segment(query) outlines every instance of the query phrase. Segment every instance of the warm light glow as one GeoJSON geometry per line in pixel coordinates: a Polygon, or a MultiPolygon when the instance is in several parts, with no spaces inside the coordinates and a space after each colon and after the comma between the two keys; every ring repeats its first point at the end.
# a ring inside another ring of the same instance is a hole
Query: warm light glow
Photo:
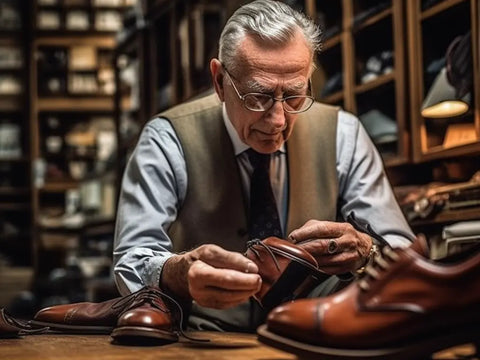
{"type": "Polygon", "coordinates": [[[467,112],[469,107],[467,103],[459,100],[450,100],[448,101],[444,101],[426,108],[421,111],[422,117],[435,118],[442,118],[458,116],[463,114],[467,112]]]}

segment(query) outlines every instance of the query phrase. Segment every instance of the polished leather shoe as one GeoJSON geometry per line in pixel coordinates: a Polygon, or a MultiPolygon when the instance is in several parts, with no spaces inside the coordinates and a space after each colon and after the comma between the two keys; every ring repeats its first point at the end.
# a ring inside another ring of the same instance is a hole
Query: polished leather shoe
{"type": "Polygon", "coordinates": [[[137,338],[153,338],[171,342],[178,340],[177,327],[179,332],[183,315],[181,307],[174,299],[154,287],[147,287],[128,295],[99,303],[85,302],[52,306],[39,311],[30,323],[34,325],[48,326],[51,331],[66,333],[110,334],[117,341],[128,340],[133,337],[137,338]]]}
{"type": "Polygon", "coordinates": [[[134,342],[140,339],[152,339],[159,340],[163,342],[174,342],[178,341],[178,332],[183,333],[181,329],[181,325],[183,321],[183,312],[180,306],[175,300],[159,290],[150,288],[149,290],[133,296],[133,300],[126,310],[119,316],[116,326],[111,334],[112,338],[119,342],[134,342]]]}
{"type": "Polygon", "coordinates": [[[367,268],[365,276],[337,293],[324,298],[304,299],[280,306],[271,311],[265,324],[257,330],[261,342],[301,356],[319,359],[408,359],[427,358],[436,351],[460,344],[472,342],[480,345],[480,334],[478,327],[480,320],[480,249],[463,253],[439,263],[428,260],[426,240],[420,237],[408,248],[394,250],[386,246],[382,251],[367,268]]]}
{"type": "Polygon", "coordinates": [[[11,338],[18,337],[24,335],[34,334],[44,332],[49,328],[38,326],[32,325],[26,321],[20,320],[13,317],[7,314],[3,308],[0,308],[0,338],[11,338]]]}
{"type": "Polygon", "coordinates": [[[317,285],[330,276],[319,270],[317,262],[313,256],[302,248],[288,241],[275,237],[270,237],[263,240],[252,240],[247,243],[247,249],[245,256],[251,260],[257,265],[262,281],[261,289],[253,296],[264,308],[270,309],[284,302],[303,297],[317,285]]]}

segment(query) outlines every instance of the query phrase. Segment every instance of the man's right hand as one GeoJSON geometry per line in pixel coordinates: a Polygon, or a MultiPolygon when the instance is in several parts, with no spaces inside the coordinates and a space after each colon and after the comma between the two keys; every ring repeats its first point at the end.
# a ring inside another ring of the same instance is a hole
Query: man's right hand
{"type": "Polygon", "coordinates": [[[216,245],[206,244],[188,252],[171,257],[164,265],[161,280],[161,287],[185,299],[189,298],[194,300],[201,306],[219,309],[229,308],[243,303],[260,289],[262,281],[258,273],[258,266],[241,254],[228,251],[216,245]]]}

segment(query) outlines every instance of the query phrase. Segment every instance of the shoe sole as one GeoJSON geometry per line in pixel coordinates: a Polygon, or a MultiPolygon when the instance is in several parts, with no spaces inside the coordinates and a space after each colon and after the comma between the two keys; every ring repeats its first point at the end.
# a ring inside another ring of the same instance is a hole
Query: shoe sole
{"type": "Polygon", "coordinates": [[[110,334],[115,327],[105,326],[72,325],[53,323],[31,320],[29,323],[36,326],[49,327],[48,332],[52,332],[68,334],[110,334]]]}
{"type": "Polygon", "coordinates": [[[278,335],[267,330],[267,325],[261,325],[257,330],[258,340],[267,345],[296,355],[302,359],[329,360],[387,360],[424,359],[429,358],[433,353],[458,345],[469,343],[473,343],[480,344],[480,337],[478,333],[478,325],[459,331],[452,329],[452,333],[439,335],[426,339],[420,339],[415,343],[411,342],[408,346],[398,347],[391,347],[372,349],[346,349],[326,347],[305,343],[278,335]]]}
{"type": "Polygon", "coordinates": [[[177,342],[179,338],[177,334],[169,331],[146,327],[130,326],[116,327],[111,333],[111,337],[115,340],[126,342],[132,340],[144,339],[159,340],[163,342],[177,342]]]}

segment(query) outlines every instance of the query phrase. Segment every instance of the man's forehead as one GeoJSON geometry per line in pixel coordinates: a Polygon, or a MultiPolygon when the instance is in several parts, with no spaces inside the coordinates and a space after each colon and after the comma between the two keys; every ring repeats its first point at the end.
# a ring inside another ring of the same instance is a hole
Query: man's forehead
{"type": "Polygon", "coordinates": [[[264,40],[260,41],[251,36],[245,37],[239,45],[236,56],[236,67],[242,71],[242,74],[259,71],[262,71],[274,74],[300,73],[305,71],[309,71],[313,61],[311,52],[302,35],[300,35],[300,39],[294,38],[289,42],[285,44],[270,46],[264,45],[272,43],[264,40]]]}

